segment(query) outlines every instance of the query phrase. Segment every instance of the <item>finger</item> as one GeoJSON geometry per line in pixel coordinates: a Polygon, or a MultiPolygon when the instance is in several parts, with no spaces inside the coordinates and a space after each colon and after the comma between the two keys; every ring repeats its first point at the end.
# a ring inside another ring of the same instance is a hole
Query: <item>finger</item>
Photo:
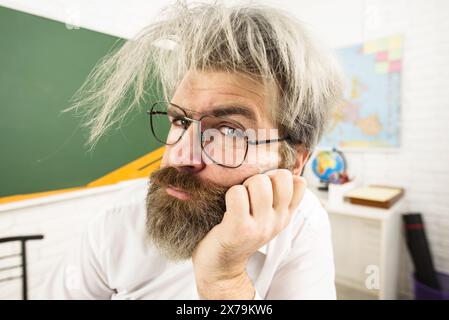
{"type": "Polygon", "coordinates": [[[307,184],[306,180],[302,177],[295,175],[293,175],[293,190],[292,199],[289,206],[289,212],[293,214],[294,211],[299,205],[304,195],[306,188],[307,184]]]}
{"type": "Polygon", "coordinates": [[[270,213],[272,208],[273,198],[272,187],[270,178],[264,174],[257,174],[247,179],[243,184],[247,189],[249,197],[250,209],[250,213],[253,217],[258,218],[262,218],[270,213]]]}
{"type": "Polygon", "coordinates": [[[276,169],[265,173],[269,176],[271,181],[273,192],[273,208],[277,211],[281,211],[288,208],[290,204],[292,198],[293,188],[293,175],[289,170],[285,169],[276,169]]]}
{"type": "Polygon", "coordinates": [[[242,185],[235,185],[228,189],[225,195],[226,211],[225,217],[242,220],[250,216],[250,209],[248,193],[246,188],[242,185]]]}

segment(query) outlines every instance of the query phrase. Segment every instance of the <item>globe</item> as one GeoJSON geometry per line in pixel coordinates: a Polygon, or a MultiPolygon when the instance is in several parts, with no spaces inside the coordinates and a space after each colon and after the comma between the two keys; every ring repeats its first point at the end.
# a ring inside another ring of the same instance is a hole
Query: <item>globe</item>
{"type": "Polygon", "coordinates": [[[315,175],[319,178],[322,183],[328,184],[333,176],[338,175],[344,173],[345,169],[345,159],[342,153],[334,149],[331,151],[319,151],[312,161],[312,169],[315,175]]]}

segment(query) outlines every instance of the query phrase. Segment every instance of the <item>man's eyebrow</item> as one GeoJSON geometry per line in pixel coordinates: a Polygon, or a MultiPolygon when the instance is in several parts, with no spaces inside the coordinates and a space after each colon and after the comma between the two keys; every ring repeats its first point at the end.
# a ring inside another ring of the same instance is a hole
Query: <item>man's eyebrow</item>
{"type": "Polygon", "coordinates": [[[255,123],[257,120],[256,115],[253,110],[250,109],[246,107],[238,105],[226,105],[222,106],[217,106],[212,108],[214,109],[207,111],[207,115],[208,114],[215,116],[222,116],[237,115],[241,115],[245,117],[249,120],[255,123]]]}
{"type": "Polygon", "coordinates": [[[191,110],[181,107],[173,103],[169,103],[168,112],[172,112],[177,113],[177,110],[170,107],[174,106],[186,111],[189,116],[191,116],[191,114],[210,115],[219,117],[233,115],[242,115],[254,124],[258,123],[257,122],[257,118],[255,112],[249,108],[241,105],[218,105],[213,107],[206,112],[195,112],[191,110]]]}

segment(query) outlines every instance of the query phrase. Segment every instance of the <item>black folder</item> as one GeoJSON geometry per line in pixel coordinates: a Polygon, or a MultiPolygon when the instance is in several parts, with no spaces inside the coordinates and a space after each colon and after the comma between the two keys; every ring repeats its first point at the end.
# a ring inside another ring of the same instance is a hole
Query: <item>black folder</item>
{"type": "Polygon", "coordinates": [[[415,276],[417,280],[424,284],[437,290],[441,288],[437,278],[429,246],[426,235],[422,217],[420,213],[408,213],[403,215],[403,220],[405,227],[406,242],[415,268],[415,276]]]}

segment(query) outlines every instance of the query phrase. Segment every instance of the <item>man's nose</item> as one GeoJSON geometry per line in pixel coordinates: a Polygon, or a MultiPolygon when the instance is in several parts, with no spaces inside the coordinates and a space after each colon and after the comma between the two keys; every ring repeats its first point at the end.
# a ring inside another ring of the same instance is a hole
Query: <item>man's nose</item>
{"type": "Polygon", "coordinates": [[[187,171],[193,173],[200,171],[204,168],[205,164],[202,158],[202,151],[201,144],[200,129],[196,123],[192,123],[187,129],[184,133],[180,140],[170,148],[169,155],[169,165],[174,167],[182,171],[187,171]]]}

